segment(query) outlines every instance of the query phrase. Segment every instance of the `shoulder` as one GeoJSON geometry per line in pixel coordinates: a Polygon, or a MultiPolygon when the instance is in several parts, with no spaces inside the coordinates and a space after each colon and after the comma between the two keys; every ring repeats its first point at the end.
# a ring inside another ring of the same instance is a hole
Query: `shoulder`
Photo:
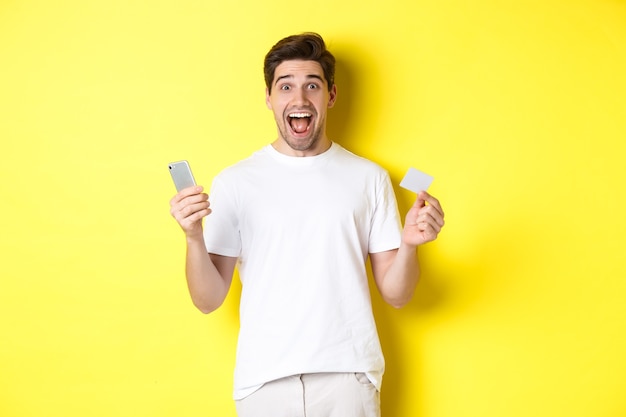
{"type": "Polygon", "coordinates": [[[387,170],[376,162],[373,161],[365,157],[358,155],[335,143],[333,146],[335,147],[334,156],[339,163],[343,164],[351,169],[357,169],[375,176],[384,177],[388,176],[387,170]]]}
{"type": "Polygon", "coordinates": [[[215,179],[220,180],[228,180],[235,179],[250,172],[251,170],[255,170],[268,162],[267,145],[249,156],[223,169],[216,175],[215,179]]]}

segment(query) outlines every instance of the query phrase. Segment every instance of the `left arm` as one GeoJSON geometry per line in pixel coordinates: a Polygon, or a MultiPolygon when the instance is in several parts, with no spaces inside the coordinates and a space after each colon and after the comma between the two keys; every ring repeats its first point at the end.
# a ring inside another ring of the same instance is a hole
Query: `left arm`
{"type": "Polygon", "coordinates": [[[436,239],[444,224],[444,214],[438,200],[422,190],[418,195],[417,200],[406,215],[401,244],[398,249],[370,254],[370,260],[375,281],[379,291],[386,302],[394,307],[399,308],[409,302],[412,297],[420,275],[420,268],[417,254],[418,246],[436,239]]]}

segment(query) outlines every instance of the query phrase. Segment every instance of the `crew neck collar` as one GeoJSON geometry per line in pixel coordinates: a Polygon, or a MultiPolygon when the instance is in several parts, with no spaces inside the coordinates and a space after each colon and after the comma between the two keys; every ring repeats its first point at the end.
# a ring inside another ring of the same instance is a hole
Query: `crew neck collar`
{"type": "Polygon", "coordinates": [[[328,149],[321,153],[313,156],[305,156],[303,157],[286,155],[278,151],[270,144],[266,145],[265,149],[268,154],[272,157],[280,162],[296,166],[309,166],[321,160],[326,159],[330,155],[335,152],[339,145],[331,141],[331,145],[328,149]]]}

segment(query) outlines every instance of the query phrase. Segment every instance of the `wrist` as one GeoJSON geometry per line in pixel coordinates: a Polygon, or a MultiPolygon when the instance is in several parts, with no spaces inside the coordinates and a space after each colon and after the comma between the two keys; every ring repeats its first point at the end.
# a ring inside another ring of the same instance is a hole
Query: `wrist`
{"type": "Polygon", "coordinates": [[[409,239],[405,240],[406,239],[402,239],[401,243],[401,247],[403,247],[408,250],[412,251],[417,250],[417,248],[421,245],[409,239]]]}
{"type": "Polygon", "coordinates": [[[194,231],[186,232],[185,236],[187,244],[190,245],[196,244],[200,244],[204,245],[204,241],[203,232],[201,228],[200,231],[194,231]]]}

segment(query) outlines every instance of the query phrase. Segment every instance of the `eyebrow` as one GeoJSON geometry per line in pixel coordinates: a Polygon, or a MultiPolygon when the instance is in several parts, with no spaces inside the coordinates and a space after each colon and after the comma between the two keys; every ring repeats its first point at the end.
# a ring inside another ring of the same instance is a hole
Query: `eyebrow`
{"type": "MultiPolygon", "coordinates": [[[[316,79],[323,83],[325,81],[324,80],[320,75],[314,74],[310,74],[305,77],[308,79],[316,79]]],[[[275,85],[277,85],[281,80],[286,79],[292,78],[295,77],[291,74],[287,74],[289,75],[284,75],[277,78],[274,84],[275,85]]]]}

